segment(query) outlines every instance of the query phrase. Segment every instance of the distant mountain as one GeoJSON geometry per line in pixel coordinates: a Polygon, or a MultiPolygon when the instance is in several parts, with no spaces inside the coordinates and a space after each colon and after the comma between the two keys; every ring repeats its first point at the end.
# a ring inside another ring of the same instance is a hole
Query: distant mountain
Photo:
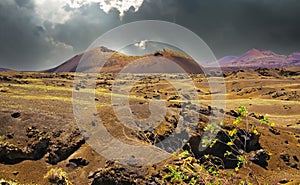
{"type": "Polygon", "coordinates": [[[202,73],[201,67],[191,58],[186,55],[182,53],[170,50],[165,49],[154,53],[141,56],[130,56],[117,52],[108,49],[104,47],[98,47],[85,52],[75,56],[68,60],[62,64],[54,68],[44,71],[47,72],[72,72],[76,71],[78,65],[83,56],[84,59],[80,65],[82,70],[83,69],[86,71],[97,71],[100,65],[96,62],[102,60],[106,58],[109,58],[101,70],[101,72],[107,72],[142,73],[184,73],[182,72],[191,73],[202,73]]]}
{"type": "MultiPolygon", "coordinates": [[[[83,56],[86,61],[82,61],[81,65],[81,69],[88,71],[92,70],[98,72],[102,72],[117,73],[119,72],[130,73],[203,73],[201,68],[214,69],[214,63],[212,62],[201,63],[201,66],[191,58],[183,53],[167,49],[160,50],[154,53],[141,56],[129,56],[109,49],[103,46],[97,47],[73,57],[56,67],[41,72],[75,72],[79,63],[83,56]],[[106,58],[110,58],[105,63],[105,64],[100,71],[98,62],[106,58]]],[[[300,52],[295,52],[287,56],[277,54],[271,51],[260,50],[256,49],[252,49],[240,56],[226,56],[218,60],[219,66],[225,71],[247,69],[270,68],[278,68],[285,67],[300,66],[300,52]]],[[[11,71],[10,69],[4,68],[0,68],[0,71],[11,71]]]]}
{"type": "MultiPolygon", "coordinates": [[[[288,56],[282,55],[277,54],[271,51],[267,51],[255,49],[253,49],[238,57],[234,56],[232,56],[224,57],[218,60],[219,64],[224,70],[228,70],[233,69],[231,70],[242,69],[248,69],[267,68],[277,68],[291,66],[300,66],[300,53],[294,53],[288,56]]],[[[209,68],[212,65],[208,65],[209,68]]]]}
{"type": "Polygon", "coordinates": [[[9,71],[13,71],[11,69],[5,68],[0,68],[0,72],[9,71]]]}
{"type": "Polygon", "coordinates": [[[224,57],[218,60],[218,61],[221,66],[224,65],[229,65],[230,64],[238,58],[237,56],[228,56],[224,57]]]}
{"type": "Polygon", "coordinates": [[[289,55],[289,58],[291,58],[295,59],[300,60],[300,52],[294,52],[296,53],[291,53],[293,54],[289,55]]]}

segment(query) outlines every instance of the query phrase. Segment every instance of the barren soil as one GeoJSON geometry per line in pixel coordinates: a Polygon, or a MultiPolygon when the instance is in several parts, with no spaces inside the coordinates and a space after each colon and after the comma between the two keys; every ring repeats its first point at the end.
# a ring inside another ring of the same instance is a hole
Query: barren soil
{"type": "MultiPolygon", "coordinates": [[[[67,174],[71,184],[174,184],[165,176],[168,172],[167,165],[184,165],[175,156],[158,164],[147,166],[134,165],[130,166],[119,164],[115,161],[109,161],[92,149],[76,123],[74,117],[72,103],[72,89],[86,93],[91,93],[84,85],[74,87],[74,73],[0,72],[0,179],[11,180],[23,184],[50,184],[49,180],[44,177],[51,168],[61,167],[67,174]]],[[[219,177],[202,172],[203,182],[208,182],[210,178],[219,178],[223,184],[237,184],[246,179],[253,184],[300,184],[300,78],[299,67],[280,69],[267,69],[227,72],[224,76],[226,88],[226,110],[221,110],[217,107],[211,107],[211,92],[206,78],[201,74],[191,76],[196,87],[202,104],[194,110],[200,113],[200,117],[196,124],[197,128],[190,141],[184,148],[190,151],[192,156],[191,163],[201,163],[202,157],[206,154],[219,155],[220,159],[225,154],[217,151],[222,151],[224,147],[219,142],[215,147],[200,153],[196,149],[199,144],[197,139],[201,134],[209,119],[211,109],[224,113],[223,128],[227,133],[237,116],[236,108],[242,105],[248,108],[249,122],[256,127],[259,134],[259,140],[251,139],[255,144],[244,152],[246,163],[241,169],[236,172],[231,162],[225,161],[225,169],[220,169],[219,177]],[[269,158],[264,161],[267,165],[258,164],[249,160],[260,148],[269,153],[269,158]],[[276,125],[271,127],[258,121],[263,117],[269,118],[276,125]],[[226,175],[232,171],[233,175],[226,175]]],[[[165,138],[176,129],[177,120],[185,113],[182,106],[186,107],[190,105],[181,100],[173,86],[164,80],[157,78],[150,78],[142,80],[130,90],[130,105],[133,113],[141,119],[146,118],[150,115],[148,107],[150,99],[160,98],[166,101],[166,106],[174,108],[174,116],[167,114],[164,121],[152,132],[144,132],[136,131],[121,124],[114,115],[111,101],[111,92],[114,79],[114,74],[101,74],[97,76],[95,99],[98,116],[102,119],[107,130],[115,137],[130,144],[150,145],[165,138]]],[[[176,78],[180,78],[180,74],[168,74],[176,78]]],[[[222,140],[222,132],[217,136],[222,140]]],[[[208,77],[212,79],[221,77],[208,77]]],[[[241,126],[241,130],[246,128],[241,126]]]]}

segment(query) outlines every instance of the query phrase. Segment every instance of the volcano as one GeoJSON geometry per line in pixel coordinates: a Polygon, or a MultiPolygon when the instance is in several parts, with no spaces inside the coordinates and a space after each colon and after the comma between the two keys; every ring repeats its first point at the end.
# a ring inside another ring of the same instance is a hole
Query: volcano
{"type": "Polygon", "coordinates": [[[75,72],[80,63],[80,72],[89,71],[97,72],[116,73],[122,72],[131,73],[203,73],[200,65],[191,58],[184,54],[179,52],[166,49],[149,54],[141,56],[131,56],[102,47],[97,47],[75,56],[68,60],[62,64],[54,68],[43,71],[46,72],[75,72]],[[99,66],[101,62],[101,60],[104,64],[101,70],[99,66]]]}

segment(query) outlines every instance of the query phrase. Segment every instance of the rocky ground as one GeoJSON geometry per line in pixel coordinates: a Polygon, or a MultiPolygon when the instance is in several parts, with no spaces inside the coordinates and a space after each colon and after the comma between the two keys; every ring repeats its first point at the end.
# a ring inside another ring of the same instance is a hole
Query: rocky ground
{"type": "MultiPolygon", "coordinates": [[[[141,80],[130,90],[129,101],[133,114],[142,119],[149,117],[151,111],[147,108],[151,99],[160,99],[165,100],[166,106],[174,110],[167,113],[162,122],[151,131],[138,131],[122,125],[114,115],[110,93],[113,87],[115,74],[102,74],[97,77],[95,99],[97,112],[94,116],[99,116],[103,121],[106,128],[113,136],[129,144],[154,145],[167,138],[176,131],[180,117],[185,118],[189,113],[187,109],[199,114],[199,119],[193,121],[195,128],[194,132],[185,131],[189,136],[189,142],[177,153],[158,163],[144,166],[137,163],[126,165],[116,160],[108,160],[102,156],[90,146],[88,135],[76,124],[73,112],[72,97],[73,90],[85,93],[91,93],[84,83],[74,84],[74,73],[0,72],[0,127],[0,184],[12,184],[16,182],[22,184],[150,184],[267,184],[300,184],[300,74],[298,68],[286,68],[284,69],[266,69],[226,72],[224,76],[224,84],[226,88],[226,108],[212,106],[212,95],[219,93],[211,91],[207,78],[200,74],[191,76],[196,86],[201,105],[193,107],[191,103],[182,100],[176,89],[165,80],[158,78],[152,77],[141,80]],[[221,124],[215,142],[205,150],[200,152],[198,148],[201,144],[204,132],[212,128],[208,127],[208,120],[213,119],[216,112],[225,116],[221,124]],[[238,109],[242,104],[249,111],[245,114],[238,109]],[[243,118],[238,124],[234,121],[243,118]]],[[[97,129],[97,123],[91,121],[89,127],[97,129]]],[[[221,78],[210,75],[211,82],[221,78]]],[[[179,75],[172,74],[170,78],[183,78],[179,75]]]]}

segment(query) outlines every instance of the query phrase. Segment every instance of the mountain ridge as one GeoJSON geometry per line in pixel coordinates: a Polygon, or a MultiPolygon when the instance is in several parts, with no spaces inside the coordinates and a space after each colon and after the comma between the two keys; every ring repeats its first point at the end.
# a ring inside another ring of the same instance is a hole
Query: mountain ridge
{"type": "MultiPolygon", "coordinates": [[[[286,56],[284,55],[277,54],[269,50],[259,50],[254,48],[239,56],[227,56],[220,59],[218,61],[219,66],[224,70],[231,70],[248,69],[269,68],[278,68],[285,67],[300,66],[300,52],[295,52],[291,54],[286,56]]],[[[207,62],[205,67],[213,67],[214,62],[207,62]]]]}
{"type": "MultiPolygon", "coordinates": [[[[144,73],[153,72],[164,73],[162,72],[178,73],[182,72],[193,73],[203,73],[202,68],[215,68],[216,62],[205,62],[201,61],[201,67],[199,64],[186,54],[168,49],[159,50],[149,54],[136,56],[127,55],[107,48],[103,46],[97,47],[74,56],[57,66],[52,68],[40,71],[41,72],[75,72],[80,61],[83,56],[86,58],[92,58],[98,60],[105,58],[110,58],[105,63],[100,72],[117,73],[123,71],[123,68],[130,64],[134,64],[135,65],[130,65],[132,69],[131,71],[127,69],[124,71],[131,73],[139,72],[144,73]],[[175,65],[170,65],[170,62],[174,62],[175,65]]],[[[239,56],[226,56],[217,60],[218,64],[224,71],[233,70],[267,68],[276,68],[287,67],[300,66],[300,52],[294,52],[288,55],[281,55],[269,50],[260,50],[254,48],[239,56]]],[[[94,62],[94,64],[90,63],[90,66],[83,66],[91,70],[93,67],[97,66],[97,62],[94,62]]],[[[6,68],[0,68],[0,72],[13,70],[6,68]]],[[[86,64],[83,63],[81,66],[86,64]]]]}

